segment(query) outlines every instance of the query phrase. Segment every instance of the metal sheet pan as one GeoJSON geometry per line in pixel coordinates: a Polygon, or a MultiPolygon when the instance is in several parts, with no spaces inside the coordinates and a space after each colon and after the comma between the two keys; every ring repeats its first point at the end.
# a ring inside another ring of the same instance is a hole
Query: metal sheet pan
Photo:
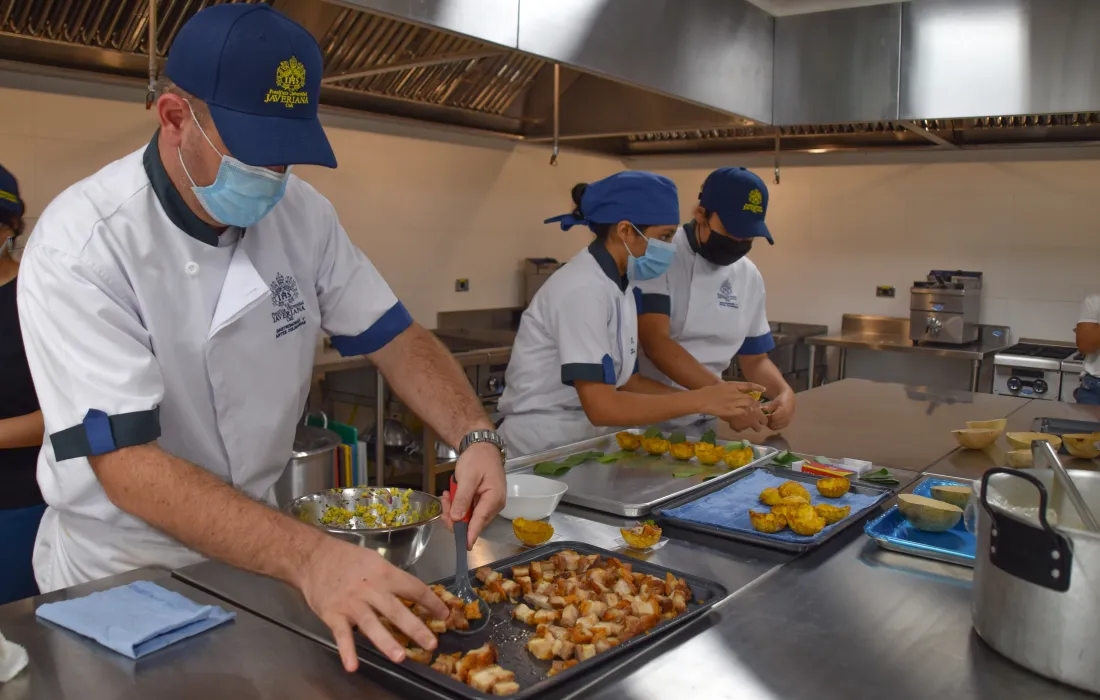
{"type": "MultiPolygon", "coordinates": [[[[526,644],[534,629],[511,618],[512,603],[491,604],[492,618],[486,629],[469,636],[445,634],[440,637],[437,653],[450,653],[475,649],[491,640],[499,650],[499,665],[515,673],[521,690],[510,697],[522,700],[542,695],[583,675],[591,674],[595,671],[610,672],[611,661],[625,662],[651,640],[692,620],[729,595],[728,590],[721,584],[639,560],[608,550],[578,542],[554,542],[487,565],[511,578],[510,567],[545,559],[562,550],[572,550],[582,554],[598,554],[605,558],[615,557],[632,565],[634,571],[664,577],[667,572],[686,580],[692,592],[687,611],[676,618],[663,621],[644,635],[638,636],[550,678],[546,676],[551,666],[550,662],[538,660],[526,650],[526,644]]],[[[491,697],[419,663],[407,660],[395,669],[404,680],[423,690],[444,689],[457,697],[479,700],[491,697]]],[[[379,658],[385,658],[365,639],[360,646],[379,658]]],[[[449,577],[437,582],[448,587],[454,579],[449,577]]]]}
{"type": "MultiPolygon", "coordinates": [[[[976,546],[976,537],[966,530],[963,520],[950,530],[943,533],[922,532],[908,525],[895,505],[882,515],[868,522],[864,528],[865,533],[882,548],[901,553],[973,568],[975,564],[976,546]]],[[[917,495],[931,497],[931,488],[938,485],[973,486],[971,481],[929,477],[920,481],[911,492],[917,495]]]]}
{"type": "Polygon", "coordinates": [[[671,527],[696,531],[728,539],[746,542],[784,551],[800,553],[818,547],[858,521],[866,514],[892,495],[893,491],[888,487],[876,486],[852,480],[851,490],[857,493],[876,496],[875,501],[860,510],[853,512],[836,526],[832,526],[818,539],[808,542],[790,542],[773,538],[769,534],[729,529],[665,517],[664,512],[722,489],[736,487],[736,482],[761,469],[777,477],[805,483],[812,487],[820,477],[780,467],[754,467],[740,470],[732,476],[732,480],[706,488],[702,491],[671,501],[663,506],[657,513],[663,524],[671,527]]]}
{"type": "MultiPolygon", "coordinates": [[[[649,514],[660,505],[715,485],[729,483],[741,471],[767,463],[779,451],[773,447],[754,445],[755,460],[743,467],[723,472],[708,480],[703,480],[706,475],[684,478],[673,477],[671,472],[697,462],[680,462],[667,455],[652,457],[641,451],[617,462],[606,464],[589,461],[556,478],[570,487],[563,498],[565,502],[615,515],[638,517],[649,514]]],[[[509,460],[506,464],[507,473],[532,473],[537,463],[558,460],[585,451],[615,452],[619,450],[614,433],[535,454],[509,460]]],[[[697,442],[699,435],[688,435],[687,440],[697,442]]],[[[642,430],[630,429],[632,433],[640,434],[642,430]]]]}

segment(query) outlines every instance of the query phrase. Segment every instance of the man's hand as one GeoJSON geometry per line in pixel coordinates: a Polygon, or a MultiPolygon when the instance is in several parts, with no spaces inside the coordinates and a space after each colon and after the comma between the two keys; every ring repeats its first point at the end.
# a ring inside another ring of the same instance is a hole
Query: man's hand
{"type": "Polygon", "coordinates": [[[768,417],[762,409],[758,402],[756,405],[749,408],[742,414],[730,416],[719,416],[719,418],[727,423],[735,432],[757,431],[761,431],[769,427],[768,417]]]}
{"type": "Polygon", "coordinates": [[[311,608],[333,633],[345,669],[350,673],[358,669],[358,659],[353,632],[355,626],[383,653],[395,663],[403,661],[406,655],[405,650],[382,624],[379,617],[384,617],[420,647],[431,651],[438,645],[435,635],[399,599],[411,600],[428,608],[435,619],[446,619],[450,611],[422,581],[386,562],[378,553],[327,536],[322,544],[312,555],[303,572],[299,587],[311,608]]]}
{"type": "Polygon", "coordinates": [[[776,398],[765,405],[765,410],[767,414],[767,427],[775,431],[781,430],[787,427],[792,421],[795,411],[795,399],[793,391],[787,390],[779,394],[776,398]]]}
{"type": "Polygon", "coordinates": [[[444,522],[450,529],[455,521],[461,521],[472,508],[468,529],[468,549],[472,549],[482,530],[504,508],[506,497],[506,483],[501,455],[497,446],[487,442],[480,442],[472,445],[460,456],[454,473],[458,486],[453,504],[448,493],[442,494],[444,522]]]}

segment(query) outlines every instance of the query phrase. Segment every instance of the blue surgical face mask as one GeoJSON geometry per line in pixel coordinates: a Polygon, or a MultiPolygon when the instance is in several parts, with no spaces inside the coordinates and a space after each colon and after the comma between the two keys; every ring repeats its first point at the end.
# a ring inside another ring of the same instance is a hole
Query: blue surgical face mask
{"type": "Polygon", "coordinates": [[[640,229],[631,224],[641,237],[647,241],[647,247],[643,256],[639,257],[632,256],[628,247],[627,279],[633,282],[654,279],[664,274],[669,268],[675,257],[675,244],[652,238],[646,238],[640,229]]]}
{"type": "Polygon", "coordinates": [[[249,227],[257,223],[272,210],[284,195],[291,169],[289,165],[284,172],[278,173],[263,167],[251,166],[218,151],[199,123],[192,110],[191,115],[207,142],[222,158],[215,181],[211,185],[203,187],[197,186],[187,170],[182,158],[182,152],[177,148],[181,163],[192,185],[192,190],[207,213],[216,221],[227,226],[249,227]]]}

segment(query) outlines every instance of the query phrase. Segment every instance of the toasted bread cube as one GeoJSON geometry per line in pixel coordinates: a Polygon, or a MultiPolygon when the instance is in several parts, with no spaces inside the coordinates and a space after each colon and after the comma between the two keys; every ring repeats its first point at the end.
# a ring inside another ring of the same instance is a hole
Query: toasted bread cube
{"type": "Polygon", "coordinates": [[[490,692],[496,684],[510,682],[514,681],[515,676],[514,672],[508,671],[497,665],[492,665],[472,673],[469,678],[468,685],[482,692],[490,692]]]}
{"type": "Polygon", "coordinates": [[[427,665],[431,664],[432,660],[432,652],[423,649],[415,646],[413,646],[406,649],[406,654],[407,658],[415,662],[427,665]]]}
{"type": "Polygon", "coordinates": [[[512,578],[517,580],[521,577],[530,576],[530,567],[526,565],[522,565],[518,566],[512,566],[512,578]]]}
{"type": "Polygon", "coordinates": [[[658,606],[652,601],[643,600],[636,597],[631,604],[631,609],[634,615],[640,617],[648,615],[654,615],[658,614],[659,610],[658,606]]]}
{"type": "Polygon", "coordinates": [[[571,550],[564,550],[552,556],[552,562],[556,569],[563,571],[576,571],[581,559],[581,555],[571,550]]]}
{"type": "Polygon", "coordinates": [[[584,644],[591,643],[595,637],[589,628],[578,626],[572,627],[570,639],[574,644],[584,644]]]}
{"type": "Polygon", "coordinates": [[[520,586],[522,593],[525,594],[532,592],[534,588],[533,580],[529,577],[517,577],[516,581],[520,586]]]}
{"type": "Polygon", "coordinates": [[[431,619],[426,623],[430,631],[437,635],[445,633],[447,630],[447,622],[444,620],[431,619]]]}
{"type": "Polygon", "coordinates": [[[508,597],[512,601],[518,600],[523,594],[523,592],[520,585],[514,581],[507,579],[505,579],[499,582],[499,586],[504,595],[508,597]]]}
{"type": "Polygon", "coordinates": [[[585,644],[581,645],[578,645],[575,650],[575,657],[578,662],[582,662],[595,656],[597,654],[595,645],[591,644],[585,644]]]}
{"type": "Polygon", "coordinates": [[[600,622],[599,617],[593,613],[579,618],[577,621],[576,626],[586,628],[591,628],[600,622]]]}
{"type": "Polygon", "coordinates": [[[469,630],[469,624],[465,616],[464,609],[451,610],[451,614],[446,622],[447,628],[451,630],[469,630]]]}
{"type": "Polygon", "coordinates": [[[530,576],[535,580],[541,580],[543,569],[545,562],[539,561],[534,561],[529,566],[530,576]]]}
{"type": "Polygon", "coordinates": [[[535,609],[539,609],[548,610],[553,609],[547,596],[536,593],[531,593],[524,596],[523,600],[531,607],[535,609]]]}
{"type": "Polygon", "coordinates": [[[579,612],[577,606],[571,604],[566,606],[562,611],[560,620],[563,627],[570,628],[576,624],[579,617],[579,612]]]}
{"type": "Polygon", "coordinates": [[[492,692],[494,696],[509,696],[517,693],[520,689],[519,684],[513,681],[499,681],[492,687],[492,692]]]}
{"type": "Polygon", "coordinates": [[[658,618],[653,614],[640,617],[628,617],[623,625],[624,633],[633,636],[643,634],[653,627],[658,623],[658,618]]]}
{"type": "Polygon", "coordinates": [[[534,587],[534,592],[540,595],[544,595],[548,597],[554,593],[554,586],[552,582],[548,581],[538,581],[534,587]]]}
{"type": "Polygon", "coordinates": [[[567,604],[564,597],[559,595],[550,597],[548,602],[551,607],[555,609],[563,609],[567,604]]]}
{"type": "Polygon", "coordinates": [[[598,617],[604,613],[608,608],[607,604],[601,601],[589,600],[581,603],[579,607],[579,612],[584,616],[589,616],[594,615],[598,617]]]}
{"type": "Polygon", "coordinates": [[[615,607],[620,603],[621,599],[617,594],[613,593],[607,593],[602,596],[602,601],[606,606],[610,608],[615,607]]]}
{"type": "Polygon", "coordinates": [[[575,644],[567,639],[557,639],[553,641],[552,650],[553,655],[563,660],[571,658],[575,651],[575,644]]]}
{"type": "Polygon", "coordinates": [[[533,620],[535,624],[550,623],[558,621],[560,618],[560,611],[552,610],[539,610],[534,612],[533,620]]]}
{"type": "Polygon", "coordinates": [[[477,620],[482,618],[480,606],[476,600],[467,604],[464,609],[464,615],[467,620],[477,620]]]}
{"type": "Polygon", "coordinates": [[[455,653],[453,654],[440,654],[431,665],[432,669],[445,675],[454,675],[458,662],[461,657],[461,653],[455,653]]]}
{"type": "Polygon", "coordinates": [[[538,659],[546,661],[551,660],[554,656],[553,646],[556,640],[549,638],[543,637],[531,639],[527,644],[527,648],[530,653],[538,659]]]}
{"type": "Polygon", "coordinates": [[[624,621],[627,616],[627,611],[617,608],[613,608],[605,611],[601,616],[601,621],[620,623],[624,621]]]}
{"type": "Polygon", "coordinates": [[[578,664],[578,662],[575,658],[564,661],[553,661],[551,669],[548,673],[548,677],[552,677],[578,664]]]}
{"type": "Polygon", "coordinates": [[[671,600],[673,605],[673,609],[678,613],[686,611],[687,604],[685,596],[682,591],[676,590],[671,596],[671,600]]]}
{"type": "Polygon", "coordinates": [[[613,592],[620,596],[624,597],[628,595],[633,595],[637,593],[637,590],[634,585],[625,578],[622,578],[615,582],[612,588],[613,592]]]}
{"type": "Polygon", "coordinates": [[[514,608],[512,612],[513,617],[523,623],[529,625],[534,623],[534,619],[535,611],[530,608],[525,604],[521,603],[514,608]]]}
{"type": "Polygon", "coordinates": [[[584,588],[578,588],[574,593],[577,599],[582,602],[587,600],[591,600],[596,598],[596,594],[589,590],[584,588]]]}
{"type": "Polygon", "coordinates": [[[476,578],[484,584],[489,582],[493,574],[495,573],[491,567],[487,566],[482,566],[475,571],[476,578]]]}
{"type": "Polygon", "coordinates": [[[486,587],[484,588],[477,588],[475,591],[479,597],[487,603],[492,604],[504,602],[505,596],[499,592],[490,590],[490,589],[486,587]]]}

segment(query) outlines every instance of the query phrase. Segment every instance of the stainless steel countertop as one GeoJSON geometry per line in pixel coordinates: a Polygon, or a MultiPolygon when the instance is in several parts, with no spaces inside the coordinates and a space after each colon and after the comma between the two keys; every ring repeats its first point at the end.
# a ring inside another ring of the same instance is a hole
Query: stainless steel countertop
{"type": "MultiPolygon", "coordinates": [[[[1011,448],[1002,437],[992,446],[983,450],[970,450],[959,448],[929,467],[928,471],[954,477],[977,479],[988,469],[1005,464],[1004,453],[1011,448]]],[[[1081,421],[1100,422],[1100,407],[1040,400],[1033,400],[1009,416],[1005,432],[1032,432],[1034,419],[1047,417],[1081,421]]],[[[1070,469],[1098,469],[1098,461],[1078,459],[1062,454],[1063,465],[1070,469]]]]}
{"type": "MultiPolygon", "coordinates": [[[[793,559],[789,555],[708,536],[669,530],[671,542],[648,557],[656,563],[720,581],[735,593],[709,614],[668,637],[656,639],[626,665],[613,665],[564,688],[561,697],[639,700],[666,700],[670,697],[743,700],[925,700],[936,697],[964,700],[1068,700],[1091,697],[1025,672],[986,647],[972,631],[969,616],[971,570],[880,550],[855,525],[818,550],[793,559]]],[[[386,675],[386,664],[364,656],[371,666],[355,676],[344,675],[325,629],[294,590],[278,582],[211,562],[176,571],[176,581],[147,570],[0,607],[0,631],[30,649],[32,669],[0,689],[0,700],[55,698],[362,698],[386,700],[419,696],[386,675]],[[240,613],[236,622],[134,663],[33,618],[36,604],[80,595],[138,578],[153,578],[199,602],[212,602],[200,589],[188,589],[187,579],[241,605],[221,604],[240,613]],[[291,620],[301,636],[260,618],[291,620]]],[[[954,444],[949,431],[968,420],[1008,416],[1011,428],[1026,429],[1035,416],[1100,417],[1099,409],[958,392],[933,392],[851,379],[799,395],[799,417],[784,436],[797,451],[864,458],[889,467],[939,468],[954,444]]],[[[565,506],[552,519],[559,536],[613,549],[623,519],[565,506]]],[[[520,551],[507,520],[495,520],[469,557],[473,567],[520,551]]],[[[428,581],[453,571],[453,539],[439,526],[414,573],[428,581]]],[[[903,472],[898,475],[905,485],[917,475],[903,472]]]]}
{"type": "Polygon", "coordinates": [[[965,345],[954,346],[946,345],[917,345],[905,335],[858,333],[806,337],[806,342],[812,345],[903,352],[931,356],[965,360],[982,360],[1013,345],[1005,338],[989,338],[965,345]]]}
{"type": "Polygon", "coordinates": [[[958,446],[951,430],[964,428],[967,421],[1005,418],[1026,405],[1030,400],[944,389],[906,387],[902,385],[853,379],[847,379],[796,394],[796,412],[794,422],[780,434],[736,433],[724,425],[717,433],[724,439],[748,438],[752,441],[805,454],[865,459],[885,467],[920,472],[952,452],[958,446]]]}
{"type": "Polygon", "coordinates": [[[345,674],[336,654],[298,634],[287,631],[172,578],[168,572],[152,569],[139,570],[0,607],[0,629],[7,638],[27,648],[30,666],[8,683],[0,685],[0,700],[223,700],[297,700],[321,698],[396,698],[364,674],[345,674]],[[135,662],[66,630],[37,620],[33,611],[41,604],[82,596],[137,580],[150,580],[202,604],[217,604],[238,614],[236,620],[135,662]]]}

